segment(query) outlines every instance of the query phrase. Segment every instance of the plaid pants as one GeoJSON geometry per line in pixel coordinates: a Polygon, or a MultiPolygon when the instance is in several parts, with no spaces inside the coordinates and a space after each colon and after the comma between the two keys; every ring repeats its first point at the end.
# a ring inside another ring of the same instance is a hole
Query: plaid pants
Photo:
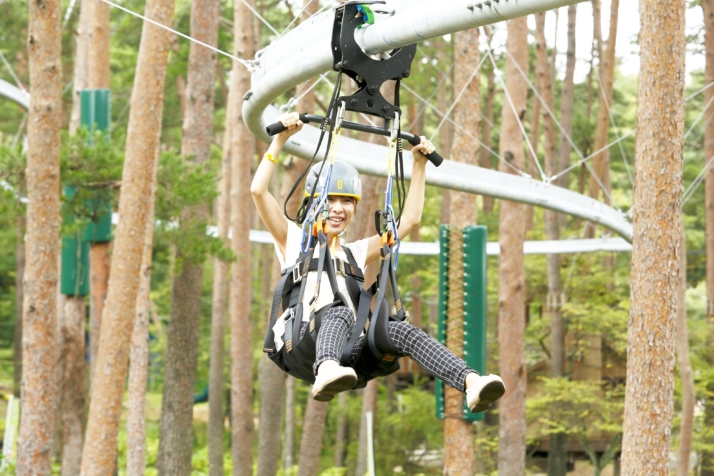
{"type": "MultiPolygon", "coordinates": [[[[389,336],[401,356],[409,356],[431,375],[442,380],[446,384],[463,392],[465,388],[465,379],[468,374],[475,371],[467,366],[465,362],[456,356],[442,344],[429,336],[422,330],[406,322],[398,321],[390,321],[388,325],[389,336]]],[[[316,360],[313,369],[316,373],[319,365],[326,360],[338,360],[343,348],[354,332],[355,320],[353,313],[348,307],[341,306],[330,309],[323,318],[317,339],[316,360]]],[[[355,364],[365,341],[365,336],[361,336],[357,341],[351,353],[350,366],[355,364]]],[[[300,333],[301,338],[308,323],[303,323],[300,333]]]]}

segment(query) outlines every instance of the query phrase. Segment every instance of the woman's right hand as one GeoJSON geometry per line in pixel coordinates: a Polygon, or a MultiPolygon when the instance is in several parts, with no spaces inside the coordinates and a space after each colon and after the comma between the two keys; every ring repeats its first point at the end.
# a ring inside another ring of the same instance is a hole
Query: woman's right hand
{"type": "Polygon", "coordinates": [[[276,138],[280,140],[284,143],[293,135],[300,131],[303,126],[303,122],[299,119],[299,115],[296,111],[291,113],[287,113],[282,115],[277,118],[277,122],[281,122],[287,129],[287,130],[281,132],[276,135],[276,138]]]}

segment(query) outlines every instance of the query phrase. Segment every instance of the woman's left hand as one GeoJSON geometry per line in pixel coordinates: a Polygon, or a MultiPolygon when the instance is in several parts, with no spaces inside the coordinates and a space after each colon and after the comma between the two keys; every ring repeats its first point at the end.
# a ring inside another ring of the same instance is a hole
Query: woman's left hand
{"type": "Polygon", "coordinates": [[[435,148],[431,141],[427,140],[425,136],[420,136],[421,141],[420,144],[413,147],[411,151],[415,160],[417,159],[425,161],[427,160],[425,155],[430,154],[435,151],[435,148]]]}

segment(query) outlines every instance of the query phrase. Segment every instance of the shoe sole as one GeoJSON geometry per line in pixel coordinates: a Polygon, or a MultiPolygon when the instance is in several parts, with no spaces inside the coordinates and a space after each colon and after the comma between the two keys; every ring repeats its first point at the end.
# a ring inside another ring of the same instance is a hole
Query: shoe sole
{"type": "Polygon", "coordinates": [[[357,381],[356,377],[349,375],[345,375],[329,383],[323,388],[318,391],[313,393],[313,398],[314,400],[323,402],[332,400],[336,394],[353,388],[357,381]]]}
{"type": "Polygon", "coordinates": [[[489,408],[492,403],[502,397],[505,392],[505,387],[502,382],[495,381],[487,384],[481,391],[479,401],[469,410],[473,413],[477,413],[485,411],[489,408]]]}

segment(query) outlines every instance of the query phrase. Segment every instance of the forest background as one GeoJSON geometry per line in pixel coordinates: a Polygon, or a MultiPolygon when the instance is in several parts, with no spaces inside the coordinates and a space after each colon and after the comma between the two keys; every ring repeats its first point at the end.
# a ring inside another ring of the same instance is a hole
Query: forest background
{"type": "MultiPolygon", "coordinates": [[[[560,270],[564,300],[562,311],[568,331],[566,376],[552,379],[540,370],[550,360],[547,257],[533,254],[525,257],[526,357],[530,384],[537,382],[540,391],[527,399],[529,468],[536,470],[539,444],[554,434],[565,432],[570,440],[581,442],[584,454],[598,470],[612,462],[621,442],[624,377],[602,381],[575,378],[594,335],[602,339],[603,366],[622,367],[626,356],[630,263],[630,253],[593,253],[562,256],[560,270]],[[596,440],[600,446],[597,451],[587,447],[596,440]]],[[[236,257],[220,239],[208,237],[198,228],[177,227],[185,207],[205,205],[213,211],[208,221],[217,225],[216,201],[219,193],[232,62],[218,55],[211,157],[205,165],[197,165],[180,157],[190,43],[175,36],[169,55],[165,88],[151,276],[150,352],[146,420],[147,474],[156,472],[167,338],[174,278],[187,262],[203,264],[195,394],[201,394],[208,386],[211,351],[211,322],[215,258],[229,262],[236,257]]],[[[67,133],[74,99],[72,85],[81,2],[62,1],[63,20],[62,37],[63,91],[62,184],[90,188],[87,184],[109,184],[101,189],[117,207],[133,77],[139,50],[141,20],[119,10],[111,10],[110,49],[112,112],[109,142],[96,136],[89,147],[87,132],[67,133]]],[[[3,181],[0,210],[0,381],[6,393],[18,393],[16,331],[17,254],[22,235],[24,168],[25,111],[5,100],[0,103],[0,174],[3,181]]],[[[417,373],[407,387],[395,379],[379,380],[375,434],[377,474],[440,474],[441,468],[428,468],[423,457],[444,447],[444,424],[436,418],[432,381],[417,373]]],[[[698,409],[693,430],[693,451],[700,455],[714,451],[714,442],[701,407],[714,380],[707,338],[707,321],[704,187],[695,187],[684,205],[687,254],[687,322],[698,409]]],[[[448,157],[455,129],[435,110],[448,111],[458,96],[451,67],[457,58],[453,35],[420,43],[411,76],[404,83],[415,92],[401,91],[406,123],[435,141],[443,156],[448,157]],[[436,110],[425,106],[418,98],[429,98],[436,110]]],[[[362,392],[351,392],[328,409],[317,474],[356,474],[365,462],[360,450],[362,392]]],[[[496,66],[485,60],[479,74],[483,115],[480,130],[459,124],[493,148],[498,144],[501,113],[504,102],[503,88],[494,83],[494,69],[505,70],[505,24],[497,24],[479,34],[480,49],[492,48],[496,66]]],[[[0,78],[29,90],[27,39],[28,5],[17,0],[0,0],[0,49],[7,64],[0,68],[0,78]]],[[[266,316],[275,280],[272,245],[251,244],[251,289],[254,395],[261,395],[258,378],[266,316]]],[[[419,305],[424,329],[435,334],[438,269],[437,257],[401,255],[398,283],[408,305],[419,305]]],[[[587,73],[575,84],[571,137],[584,156],[593,154],[600,93],[596,44],[586,66],[587,73]]],[[[637,103],[637,76],[621,74],[620,62],[615,69],[607,144],[634,131],[637,103]]],[[[703,135],[709,119],[701,121],[706,97],[701,93],[686,101],[684,187],[695,182],[705,164],[703,135]]],[[[634,136],[629,136],[610,149],[609,175],[612,204],[627,212],[633,201],[634,136]]],[[[251,22],[259,51],[291,24],[302,7],[292,2],[258,0],[251,22]]],[[[474,427],[476,472],[487,474],[496,470],[498,447],[498,419],[496,411],[474,427]]],[[[498,369],[498,257],[488,257],[488,371],[498,369]]],[[[429,186],[419,241],[437,241],[440,224],[449,222],[449,194],[429,186]]],[[[191,435],[193,474],[208,474],[207,403],[196,404],[191,435]]],[[[531,89],[524,123],[542,164],[545,151],[539,101],[531,89]]],[[[499,240],[499,202],[476,196],[479,223],[488,227],[489,242],[499,240]]],[[[233,52],[233,1],[223,2],[218,32],[218,48],[233,52]]],[[[294,442],[300,442],[310,389],[300,381],[294,388],[294,442]]],[[[553,50],[553,31],[547,31],[548,51],[554,70],[555,111],[561,111],[562,72],[564,52],[553,50]]],[[[587,194],[591,179],[585,166],[575,165],[561,185],[587,194]]],[[[527,240],[547,239],[542,209],[529,207],[527,240]]],[[[279,474],[296,474],[300,445],[289,446],[284,437],[279,474]]],[[[581,238],[590,232],[579,218],[561,217],[560,239],[581,238]]],[[[177,0],[172,28],[189,34],[191,1],[177,0]]],[[[688,51],[694,58],[704,56],[703,26],[688,27],[688,51]]],[[[89,220],[87,211],[65,199],[65,208],[75,219],[62,230],[66,235],[89,220]]],[[[685,96],[699,91],[705,84],[704,71],[690,66],[685,96]]],[[[323,112],[331,91],[326,83],[316,85],[315,112],[323,112]]],[[[117,468],[122,475],[126,466],[126,434],[122,420],[117,468]]],[[[530,79],[536,84],[536,39],[533,30],[529,36],[530,79]]],[[[225,471],[231,468],[229,429],[225,429],[225,471]]],[[[125,0],[121,6],[143,13],[143,1],[125,0]]],[[[498,159],[481,152],[481,165],[498,168],[498,159]]],[[[672,451],[678,447],[679,419],[673,419],[672,451]]],[[[251,152],[256,165],[266,146],[257,143],[251,152]]],[[[261,400],[255,397],[253,413],[258,428],[261,400]]],[[[675,392],[675,415],[682,404],[679,383],[675,392]]],[[[283,105],[300,91],[290,91],[277,102],[283,105]]],[[[255,213],[246,227],[261,229],[255,213]]],[[[55,471],[60,471],[61,450],[57,444],[55,471]]],[[[527,172],[536,177],[534,162],[528,160],[527,172]]],[[[570,152],[569,165],[579,162],[574,152],[570,152]]],[[[702,10],[698,2],[690,2],[688,9],[702,10]]],[[[276,195],[280,191],[280,172],[275,183],[276,195]]],[[[579,21],[593,10],[581,9],[579,21]]],[[[230,361],[224,360],[225,374],[230,373],[230,361]]],[[[228,330],[224,346],[230,348],[228,330]]],[[[362,210],[366,221],[372,214],[362,210]]],[[[608,233],[598,228],[596,236],[608,233]]]]}

